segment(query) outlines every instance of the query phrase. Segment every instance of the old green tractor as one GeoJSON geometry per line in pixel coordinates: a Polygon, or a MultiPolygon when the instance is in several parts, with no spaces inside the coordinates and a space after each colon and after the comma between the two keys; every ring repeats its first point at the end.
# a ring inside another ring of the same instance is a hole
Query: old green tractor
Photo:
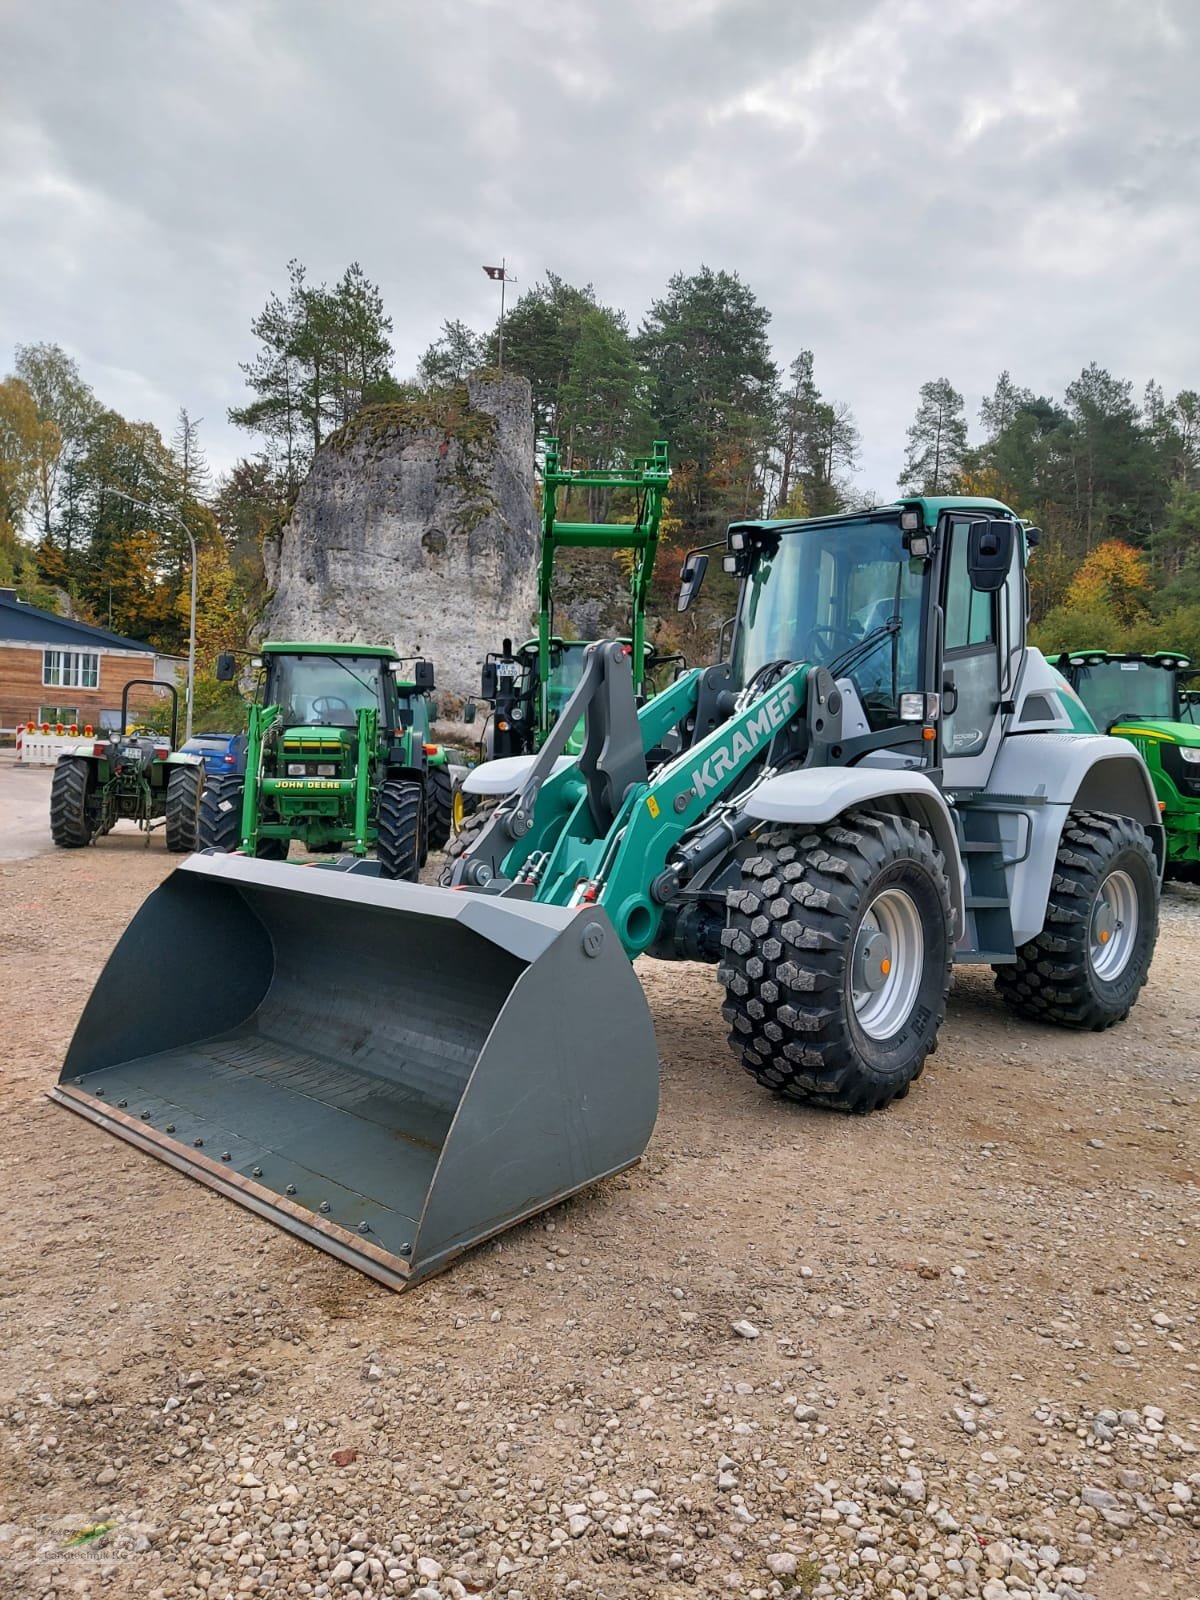
{"type": "MultiPolygon", "coordinates": [[[[450,835],[451,779],[445,750],[431,739],[429,693],[434,687],[433,664],[418,658],[408,678],[401,658],[388,646],[276,642],[265,644],[256,662],[261,675],[256,702],[250,707],[245,774],[211,777],[201,806],[200,847],[284,860],[294,839],[311,852],[341,852],[362,857],[375,850],[385,876],[415,881],[430,849],[442,849],[450,835]]],[[[218,659],[217,677],[230,682],[239,670],[232,653],[218,659]]]]}
{"type": "Polygon", "coordinates": [[[1200,704],[1194,688],[1186,684],[1197,677],[1186,655],[1166,650],[1151,654],[1083,650],[1060,653],[1053,662],[1079,695],[1100,730],[1129,740],[1141,753],[1147,763],[1162,810],[1167,845],[1166,876],[1200,883],[1200,704]]]}
{"type": "Polygon", "coordinates": [[[58,758],[51,784],[50,819],[52,841],[60,848],[83,848],[109,832],[118,820],[132,820],[148,835],[156,826],[163,825],[168,851],[185,854],[197,849],[199,813],[206,774],[200,757],[176,751],[178,724],[178,693],[172,684],[138,678],[127,683],[122,696],[119,728],[98,738],[86,738],[58,758]],[[130,723],[129,691],[141,687],[165,690],[172,697],[170,733],[159,734],[130,723]]]}

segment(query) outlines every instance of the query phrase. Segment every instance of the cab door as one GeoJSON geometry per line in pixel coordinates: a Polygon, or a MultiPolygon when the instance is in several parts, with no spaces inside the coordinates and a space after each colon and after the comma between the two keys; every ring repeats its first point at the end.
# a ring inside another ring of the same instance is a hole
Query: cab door
{"type": "Polygon", "coordinates": [[[941,758],[945,787],[952,791],[985,788],[1000,746],[1005,719],[1015,693],[1015,680],[1022,658],[1026,610],[1023,541],[1019,534],[1014,538],[1011,562],[1002,587],[991,592],[973,585],[968,557],[972,527],[992,520],[988,513],[948,512],[939,521],[939,545],[942,553],[943,713],[941,724],[941,758]]]}

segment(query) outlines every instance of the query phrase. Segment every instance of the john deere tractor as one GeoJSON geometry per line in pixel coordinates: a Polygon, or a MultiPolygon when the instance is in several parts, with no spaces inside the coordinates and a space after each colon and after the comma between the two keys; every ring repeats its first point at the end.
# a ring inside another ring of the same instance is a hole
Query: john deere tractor
{"type": "Polygon", "coordinates": [[[52,780],[50,803],[51,837],[59,848],[80,848],[109,833],[117,820],[132,820],[148,835],[162,824],[168,851],[185,854],[197,849],[199,816],[205,779],[202,758],[177,751],[178,693],[171,683],[139,679],[129,681],[122,694],[119,729],[98,738],[86,738],[58,758],[52,780]],[[170,733],[159,734],[130,722],[129,693],[138,686],[163,690],[171,696],[170,733]]]}
{"type": "MultiPolygon", "coordinates": [[[[54,1095],[59,1102],[397,1289],[439,1270],[472,1245],[640,1159],[657,1117],[660,1055],[633,957],[684,962],[673,995],[695,1029],[715,1007],[712,979],[691,962],[715,967],[736,1059],[771,1094],[835,1111],[874,1112],[908,1093],[938,1043],[955,964],[993,966],[1001,998],[1020,1017],[1091,1032],[1122,1022],[1140,997],[1156,944],[1164,829],[1146,764],[1129,741],[1098,735],[1062,679],[1026,640],[1026,553],[1036,534],[994,499],[912,499],[832,519],[739,522],[729,529],[725,565],[740,582],[729,659],[687,673],[639,706],[629,654],[618,640],[592,644],[577,686],[538,753],[478,765],[465,783],[495,801],[480,832],[450,866],[448,888],[381,881],[373,861],[305,871],[243,857],[193,855],[143,903],[89,999],[54,1095]],[[565,747],[581,720],[586,732],[576,758],[565,747]]],[[[682,601],[696,592],[703,556],[688,558],[682,601]]],[[[789,1118],[778,1137],[790,1147],[805,1125],[789,1118]]],[[[714,1251],[721,1250],[721,1218],[705,1218],[714,1251]]]]}
{"type": "Polygon", "coordinates": [[[1193,686],[1196,676],[1186,655],[1168,650],[1151,654],[1083,650],[1061,653],[1053,662],[1077,692],[1100,729],[1129,740],[1145,758],[1162,808],[1167,850],[1166,875],[1200,883],[1200,704],[1193,686]]]}
{"type": "MultiPolygon", "coordinates": [[[[418,658],[410,678],[394,649],[384,646],[275,642],[265,644],[254,664],[261,673],[258,696],[249,713],[245,775],[210,777],[201,807],[200,847],[241,852],[263,859],[285,859],[292,839],[314,852],[344,851],[359,858],[375,850],[385,876],[415,881],[430,849],[442,849],[450,833],[451,781],[445,750],[431,740],[428,692],[434,688],[433,664],[418,658]]],[[[217,677],[230,682],[238,672],[234,656],[226,653],[218,660],[217,677]]]]}

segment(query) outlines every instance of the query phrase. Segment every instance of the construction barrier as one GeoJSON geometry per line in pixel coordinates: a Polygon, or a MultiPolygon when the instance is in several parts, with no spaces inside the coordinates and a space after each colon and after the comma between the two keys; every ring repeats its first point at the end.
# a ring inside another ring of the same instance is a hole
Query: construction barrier
{"type": "Polygon", "coordinates": [[[26,764],[45,765],[56,765],[60,755],[74,747],[82,739],[94,736],[91,727],[64,728],[59,725],[35,725],[27,724],[16,731],[16,752],[18,761],[26,764]]]}

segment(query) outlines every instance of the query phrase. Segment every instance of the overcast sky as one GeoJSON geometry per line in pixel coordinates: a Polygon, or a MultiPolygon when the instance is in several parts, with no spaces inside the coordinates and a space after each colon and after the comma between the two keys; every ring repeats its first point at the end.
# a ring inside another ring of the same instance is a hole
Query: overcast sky
{"type": "Polygon", "coordinates": [[[446,317],[483,327],[495,317],[496,293],[479,268],[503,255],[525,284],[550,268],[639,319],[674,270],[735,269],[773,312],[772,339],[781,366],[811,346],[822,391],[852,405],[865,441],[859,484],[891,494],[921,381],[944,375],[965,393],[973,426],[980,396],[1006,367],[1018,383],[1055,395],[1092,359],[1141,385],[1200,386],[1200,0],[344,0],[0,0],[0,372],[18,341],[59,341],[104,402],[169,434],[179,405],[202,417],[208,456],[220,468],[255,446],[223,419],[245,397],[237,364],[254,353],[248,324],[297,256],[315,279],[333,279],[355,258],[381,287],[395,325],[396,373],[405,376],[446,317]]]}

